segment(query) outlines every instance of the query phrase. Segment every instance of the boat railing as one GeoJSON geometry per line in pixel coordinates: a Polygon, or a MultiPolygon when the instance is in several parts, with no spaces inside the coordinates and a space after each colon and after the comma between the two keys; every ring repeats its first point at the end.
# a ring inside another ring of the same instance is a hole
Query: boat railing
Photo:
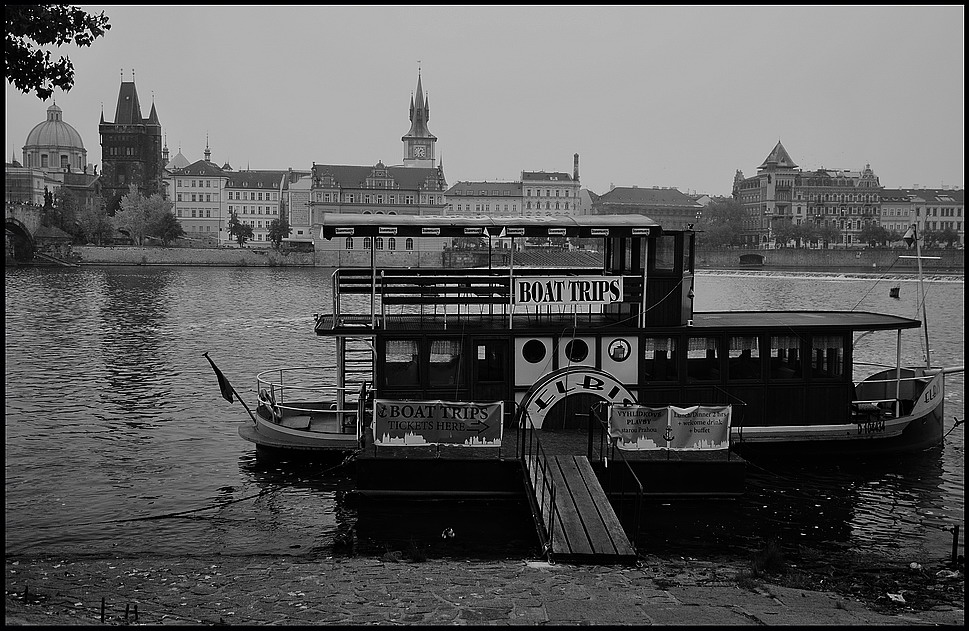
{"type": "MultiPolygon", "coordinates": [[[[331,276],[334,319],[330,324],[334,327],[359,320],[361,313],[349,314],[344,311],[344,299],[353,296],[360,297],[369,294],[372,320],[379,318],[385,325],[390,309],[399,308],[408,312],[416,308],[422,314],[424,309],[433,308],[436,314],[451,315],[471,314],[505,318],[517,312],[525,313],[523,305],[517,305],[512,294],[515,279],[535,277],[590,276],[610,276],[600,270],[543,268],[537,269],[484,269],[424,268],[412,269],[390,268],[369,269],[363,268],[336,269],[331,276]]],[[[548,305],[529,308],[528,315],[542,316],[602,313],[602,304],[575,302],[553,309],[548,305]]],[[[623,275],[623,302],[641,303],[643,280],[641,275],[623,275]]]]}
{"type": "Polygon", "coordinates": [[[319,376],[333,370],[331,366],[299,366],[279,368],[261,372],[256,377],[259,402],[271,411],[275,422],[288,415],[331,415],[338,419],[340,431],[323,433],[346,433],[347,428],[353,427],[358,439],[361,431],[358,416],[360,408],[357,401],[346,395],[353,394],[361,395],[362,389],[358,386],[341,386],[319,382],[319,376]]]}
{"type": "Polygon", "coordinates": [[[603,466],[604,489],[635,550],[635,539],[640,531],[641,517],[644,492],[644,487],[624,453],[616,447],[616,441],[608,437],[608,405],[604,402],[598,402],[590,407],[589,420],[589,450],[588,454],[590,461],[594,461],[593,446],[595,442],[593,435],[597,430],[600,437],[598,454],[603,466]],[[609,456],[607,456],[604,447],[607,441],[609,445],[609,456]],[[608,466],[610,458],[613,463],[612,467],[608,466]]]}
{"type": "Polygon", "coordinates": [[[519,446],[519,456],[523,472],[532,490],[528,495],[541,547],[546,556],[551,554],[555,520],[555,502],[556,490],[551,475],[548,457],[538,437],[538,433],[526,410],[520,408],[518,412],[519,446]]]}

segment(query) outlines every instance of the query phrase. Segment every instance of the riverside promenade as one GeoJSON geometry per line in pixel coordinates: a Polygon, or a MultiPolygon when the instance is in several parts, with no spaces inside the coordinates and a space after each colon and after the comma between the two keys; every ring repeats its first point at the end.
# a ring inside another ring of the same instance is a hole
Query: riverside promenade
{"type": "MultiPolygon", "coordinates": [[[[365,625],[824,625],[963,626],[964,607],[956,605],[936,606],[927,611],[908,610],[903,606],[881,613],[855,599],[829,592],[784,587],[746,577],[744,563],[709,562],[690,558],[643,557],[637,567],[579,566],[524,560],[432,560],[409,562],[392,552],[380,557],[330,557],[244,556],[121,558],[6,557],[5,586],[5,625],[365,625]]],[[[961,605],[961,594],[952,601],[961,605]]]]}

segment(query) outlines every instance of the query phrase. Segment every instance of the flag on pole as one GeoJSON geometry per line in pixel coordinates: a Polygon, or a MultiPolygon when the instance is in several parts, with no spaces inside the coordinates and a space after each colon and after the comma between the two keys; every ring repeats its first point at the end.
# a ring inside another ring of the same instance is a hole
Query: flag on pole
{"type": "Polygon", "coordinates": [[[234,403],[233,394],[234,390],[228,380],[210,357],[209,357],[207,352],[202,354],[210,363],[217,377],[222,396],[230,403],[234,403]]]}
{"type": "Polygon", "coordinates": [[[917,236],[914,223],[901,238],[906,244],[910,249],[917,240],[917,236]]]}

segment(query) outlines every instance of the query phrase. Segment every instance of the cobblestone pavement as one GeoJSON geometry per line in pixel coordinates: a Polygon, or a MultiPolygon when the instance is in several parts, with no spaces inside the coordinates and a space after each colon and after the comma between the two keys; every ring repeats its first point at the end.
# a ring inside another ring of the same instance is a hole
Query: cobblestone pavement
{"type": "Polygon", "coordinates": [[[408,563],[393,556],[313,559],[278,556],[221,556],[210,558],[19,558],[7,556],[5,579],[5,624],[10,625],[101,625],[104,600],[104,624],[126,624],[145,625],[308,625],[312,624],[533,625],[545,624],[640,625],[964,625],[964,609],[951,608],[889,615],[872,612],[861,603],[832,594],[757,584],[750,588],[736,578],[744,568],[689,559],[645,558],[638,567],[582,566],[519,560],[436,560],[408,563]]]}

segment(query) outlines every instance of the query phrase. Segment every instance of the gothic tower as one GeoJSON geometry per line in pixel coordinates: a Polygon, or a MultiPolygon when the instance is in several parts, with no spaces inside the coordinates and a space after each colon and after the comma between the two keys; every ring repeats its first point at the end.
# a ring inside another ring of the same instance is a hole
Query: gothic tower
{"type": "Polygon", "coordinates": [[[416,98],[412,95],[410,106],[410,115],[411,127],[407,134],[402,137],[404,145],[404,166],[435,168],[435,145],[437,138],[428,131],[427,124],[429,117],[429,105],[422,88],[421,77],[419,73],[416,98]]]}
{"type": "Polygon", "coordinates": [[[148,119],[143,118],[132,72],[132,81],[126,82],[122,78],[114,122],[105,122],[103,110],[99,126],[102,152],[102,188],[109,213],[113,214],[119,206],[121,197],[128,193],[133,184],[142,195],[148,196],[164,192],[162,183],[164,167],[162,129],[153,102],[148,119]]]}

